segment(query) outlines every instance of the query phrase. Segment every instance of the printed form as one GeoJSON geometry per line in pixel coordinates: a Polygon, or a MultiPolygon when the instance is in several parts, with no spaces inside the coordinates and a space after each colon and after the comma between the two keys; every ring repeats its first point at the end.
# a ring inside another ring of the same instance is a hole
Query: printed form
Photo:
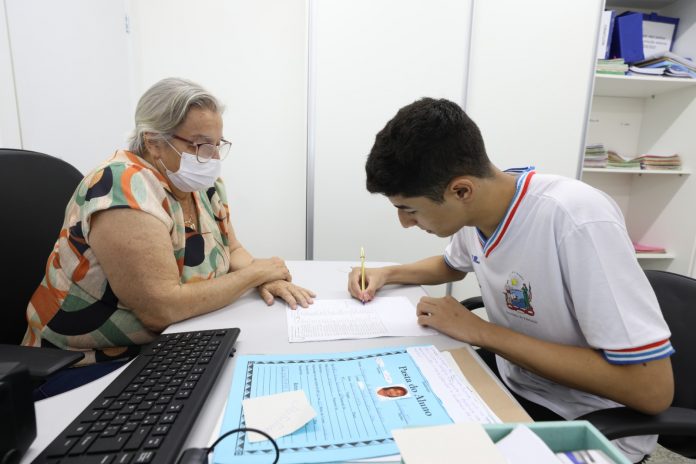
{"type": "Polygon", "coordinates": [[[355,299],[317,299],[307,308],[298,307],[295,311],[288,306],[286,310],[289,342],[325,341],[330,340],[372,338],[391,336],[424,336],[437,334],[435,330],[417,325],[416,309],[406,297],[378,297],[365,305],[355,299]]]}
{"type": "MultiPolygon", "coordinates": [[[[431,345],[416,347],[394,347],[351,352],[289,355],[240,355],[237,360],[221,430],[227,430],[248,425],[243,402],[256,398],[296,391],[303,391],[317,415],[296,431],[278,438],[283,463],[287,464],[343,461],[396,455],[399,451],[391,431],[395,429],[467,422],[490,423],[500,422],[466,381],[460,373],[454,373],[435,347],[431,345]]],[[[223,441],[215,448],[214,464],[266,464],[274,451],[269,441],[256,441],[248,434],[244,432],[223,441]]],[[[281,407],[271,407],[267,417],[277,422],[279,414],[287,422],[286,414],[280,414],[281,407]]],[[[292,423],[303,423],[307,416],[292,423]]]]}

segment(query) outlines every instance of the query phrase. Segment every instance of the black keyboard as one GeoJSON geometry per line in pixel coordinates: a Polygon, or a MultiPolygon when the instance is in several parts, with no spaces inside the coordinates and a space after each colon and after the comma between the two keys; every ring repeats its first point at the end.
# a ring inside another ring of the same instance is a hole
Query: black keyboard
{"type": "Polygon", "coordinates": [[[233,346],[240,332],[237,328],[165,334],[142,349],[141,353],[32,463],[71,463],[128,464],[154,463],[171,464],[175,462],[193,424],[226,359],[234,353],[233,346]]]}

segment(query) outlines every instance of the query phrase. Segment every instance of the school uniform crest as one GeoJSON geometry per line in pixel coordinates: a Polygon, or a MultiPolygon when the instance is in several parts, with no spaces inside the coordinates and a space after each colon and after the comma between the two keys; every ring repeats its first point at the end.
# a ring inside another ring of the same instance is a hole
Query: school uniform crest
{"type": "Polygon", "coordinates": [[[531,284],[526,282],[522,276],[516,272],[512,272],[505,284],[504,291],[506,306],[513,311],[518,311],[530,316],[534,316],[535,313],[532,304],[532,291],[531,284]]]}

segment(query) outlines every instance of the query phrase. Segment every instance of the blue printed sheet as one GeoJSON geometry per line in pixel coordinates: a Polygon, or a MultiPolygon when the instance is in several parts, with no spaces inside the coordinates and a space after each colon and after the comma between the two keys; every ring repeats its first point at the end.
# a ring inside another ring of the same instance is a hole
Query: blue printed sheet
{"type": "MultiPolygon", "coordinates": [[[[353,352],[305,355],[266,355],[238,356],[231,389],[220,433],[245,425],[241,400],[295,390],[303,390],[317,413],[317,417],[295,432],[276,440],[281,451],[280,464],[330,462],[399,454],[390,430],[397,428],[453,423],[443,406],[404,347],[353,352]]],[[[271,463],[275,451],[270,441],[249,443],[244,432],[227,438],[217,445],[214,454],[214,464],[271,463]]]]}

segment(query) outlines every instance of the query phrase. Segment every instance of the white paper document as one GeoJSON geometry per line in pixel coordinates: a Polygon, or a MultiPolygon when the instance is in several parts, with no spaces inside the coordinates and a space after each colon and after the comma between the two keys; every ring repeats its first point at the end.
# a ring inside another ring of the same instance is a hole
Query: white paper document
{"type": "MultiPolygon", "coordinates": [[[[285,392],[243,400],[242,405],[246,426],[264,431],[275,439],[293,433],[315,417],[316,413],[303,390],[285,392]]],[[[249,431],[249,442],[255,442],[267,440],[263,435],[249,431]]]]}
{"type": "Polygon", "coordinates": [[[545,444],[543,440],[530,429],[523,425],[517,425],[511,432],[496,443],[496,447],[506,458],[509,464],[558,464],[559,460],[551,449],[545,444]]]}
{"type": "Polygon", "coordinates": [[[390,336],[423,336],[437,334],[435,330],[419,326],[417,322],[416,309],[406,297],[378,297],[365,305],[355,299],[315,299],[313,304],[306,308],[298,307],[295,311],[287,307],[286,312],[289,342],[325,341],[330,340],[372,338],[390,336]]]}
{"type": "Polygon", "coordinates": [[[412,347],[406,349],[421,372],[427,380],[434,393],[438,396],[451,419],[456,423],[468,422],[487,423],[501,423],[501,421],[482,399],[465,378],[461,372],[456,372],[450,368],[446,358],[433,345],[412,347]]]}
{"type": "Polygon", "coordinates": [[[392,433],[401,454],[402,459],[405,464],[422,464],[456,462],[484,463],[489,464],[507,464],[506,460],[496,447],[481,424],[464,423],[426,427],[418,427],[392,430],[392,433]]]}

